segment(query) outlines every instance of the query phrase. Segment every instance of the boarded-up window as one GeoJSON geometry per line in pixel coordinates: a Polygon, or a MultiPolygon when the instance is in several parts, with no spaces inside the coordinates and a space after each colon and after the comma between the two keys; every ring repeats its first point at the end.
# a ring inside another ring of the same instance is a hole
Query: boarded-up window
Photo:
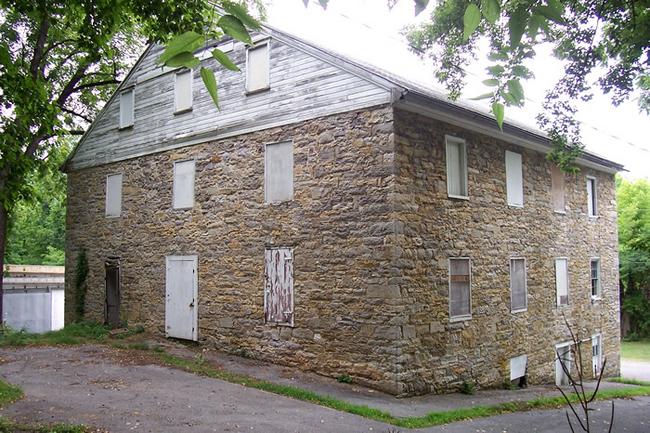
{"type": "Polygon", "coordinates": [[[597,216],[597,183],[595,178],[587,178],[587,189],[588,211],[588,215],[594,217],[592,216],[597,216]]]}
{"type": "Polygon", "coordinates": [[[522,161],[522,156],[517,153],[506,151],[505,154],[506,178],[507,198],[508,205],[515,206],[523,206],[523,184],[522,161]]]}
{"type": "Polygon", "coordinates": [[[120,94],[120,107],[119,128],[125,128],[134,125],[134,92],[133,88],[128,90],[124,91],[120,94]]]}
{"type": "Polygon", "coordinates": [[[514,258],[510,260],[510,274],[511,296],[511,311],[515,312],[518,311],[526,310],[527,306],[526,266],[525,258],[514,258]]]}
{"type": "Polygon", "coordinates": [[[294,320],[294,296],[293,273],[293,249],[289,248],[267,248],[265,252],[265,289],[264,296],[265,322],[289,325],[293,326],[294,320]]]}
{"type": "Polygon", "coordinates": [[[182,208],[191,208],[194,204],[194,188],[195,166],[195,160],[174,163],[173,192],[173,208],[177,209],[182,208]]]}
{"type": "Polygon", "coordinates": [[[558,166],[553,164],[551,167],[551,191],[553,208],[555,212],[565,213],[565,178],[564,173],[558,166]]]}
{"type": "Polygon", "coordinates": [[[175,111],[176,113],[188,111],[192,109],[193,100],[192,91],[192,70],[185,70],[177,73],[175,76],[175,111]]]}
{"type": "Polygon", "coordinates": [[[108,217],[119,217],[121,213],[122,191],[122,174],[108,175],[106,179],[105,200],[106,198],[105,207],[105,215],[108,217]]]}
{"type": "Polygon", "coordinates": [[[591,294],[592,298],[600,298],[601,296],[600,259],[596,258],[592,258],[590,261],[590,267],[591,289],[591,294]]]}
{"type": "Polygon", "coordinates": [[[449,260],[449,307],[451,319],[468,318],[471,316],[471,290],[470,259],[466,258],[453,258],[449,260]]]}
{"type": "Polygon", "coordinates": [[[246,86],[247,92],[253,92],[269,88],[269,47],[268,42],[260,45],[247,49],[247,63],[246,86]]]}
{"type": "Polygon", "coordinates": [[[279,143],[267,144],[265,150],[265,202],[270,203],[291,200],[293,197],[293,142],[279,143]]]}
{"type": "Polygon", "coordinates": [[[448,195],[451,197],[462,197],[464,198],[468,196],[467,183],[467,159],[466,144],[464,140],[454,137],[446,136],[446,154],[448,195]]]}
{"type": "Polygon", "coordinates": [[[569,288],[568,271],[568,260],[565,258],[557,258],[555,261],[556,287],[557,305],[560,306],[564,305],[568,305],[568,292],[569,288]]]}

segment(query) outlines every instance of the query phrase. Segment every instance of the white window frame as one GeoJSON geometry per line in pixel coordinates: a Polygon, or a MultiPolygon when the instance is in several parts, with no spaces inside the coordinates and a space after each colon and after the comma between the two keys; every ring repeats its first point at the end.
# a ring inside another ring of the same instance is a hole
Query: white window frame
{"type": "Polygon", "coordinates": [[[293,200],[295,196],[295,172],[294,157],[295,147],[292,139],[287,141],[273,142],[264,144],[264,198],[265,204],[272,204],[288,202],[293,200]],[[291,192],[290,197],[279,200],[269,200],[269,191],[268,186],[271,178],[271,174],[268,169],[269,161],[268,151],[267,150],[269,146],[284,144],[287,143],[291,145],[291,192]]]}
{"type": "Polygon", "coordinates": [[[593,374],[595,379],[597,379],[601,368],[603,367],[603,342],[602,333],[597,333],[592,335],[591,339],[592,353],[592,368],[593,374]],[[598,342],[599,351],[597,359],[597,367],[594,363],[594,356],[593,352],[594,346],[594,341],[598,342]]]}
{"type": "Polygon", "coordinates": [[[123,173],[113,173],[107,175],[105,179],[105,217],[110,218],[119,218],[122,212],[123,192],[123,173]],[[109,183],[109,179],[113,177],[119,177],[120,180],[119,185],[120,185],[118,193],[119,193],[119,209],[117,214],[113,213],[109,213],[109,191],[108,187],[109,183]]]}
{"type": "Polygon", "coordinates": [[[253,94],[265,91],[270,89],[270,72],[271,68],[270,63],[271,56],[270,55],[270,40],[269,38],[256,42],[254,46],[247,47],[246,52],[246,94],[253,94]],[[254,89],[250,89],[249,75],[251,70],[250,68],[249,55],[250,51],[261,48],[266,45],[267,57],[267,69],[266,86],[254,89]]]}
{"type": "Polygon", "coordinates": [[[186,159],[184,160],[174,161],[173,166],[172,192],[172,208],[180,210],[187,209],[192,209],[195,204],[195,190],[196,168],[196,159],[186,159]],[[192,161],[193,165],[191,188],[191,205],[187,206],[177,206],[176,201],[176,178],[177,164],[187,163],[192,161]]]}
{"type": "Polygon", "coordinates": [[[506,175],[506,199],[508,206],[519,208],[524,208],[524,188],[523,165],[523,156],[521,153],[510,151],[505,151],[505,155],[504,159],[506,175]],[[508,169],[508,159],[518,157],[518,164],[519,172],[515,173],[508,169]],[[518,173],[520,182],[515,191],[510,188],[510,180],[518,173]],[[520,195],[521,203],[515,202],[515,199],[520,195]]]}
{"type": "Polygon", "coordinates": [[[592,176],[586,176],[587,198],[587,212],[589,218],[598,218],[598,183],[596,178],[592,176]],[[593,185],[593,189],[591,188],[593,185]]]}
{"type": "Polygon", "coordinates": [[[449,318],[450,322],[457,322],[469,320],[472,318],[472,261],[470,257],[449,257],[448,260],[448,310],[449,318]],[[451,260],[468,260],[469,280],[469,314],[466,315],[452,316],[451,307],[451,260]]]}
{"type": "Polygon", "coordinates": [[[569,306],[570,302],[570,292],[569,269],[569,261],[568,257],[556,257],[553,262],[554,264],[556,288],[556,307],[565,307],[569,306]],[[559,283],[558,277],[557,262],[561,260],[565,261],[566,265],[566,276],[565,274],[566,282],[566,288],[567,304],[560,304],[560,293],[558,289],[558,281],[559,283]]]}
{"type": "Polygon", "coordinates": [[[449,135],[445,135],[445,151],[446,169],[447,191],[448,197],[458,199],[469,200],[468,170],[468,156],[466,140],[461,138],[449,135]],[[449,145],[452,144],[457,144],[462,146],[462,150],[464,166],[463,173],[458,174],[464,178],[464,189],[465,195],[460,194],[452,194],[450,190],[451,186],[450,177],[449,145]]]}
{"type": "Polygon", "coordinates": [[[135,106],[135,87],[131,87],[120,92],[119,105],[119,129],[124,129],[132,127],[134,125],[135,117],[134,104],[135,106]],[[126,123],[123,113],[123,96],[129,93],[131,93],[131,106],[127,108],[129,108],[131,112],[131,119],[130,123],[126,123]]]}
{"type": "Polygon", "coordinates": [[[182,114],[193,110],[193,79],[194,73],[193,69],[184,69],[177,71],[174,75],[174,114],[182,114]],[[177,86],[178,80],[178,76],[182,74],[189,74],[189,107],[178,108],[178,90],[177,86]]]}
{"type": "Polygon", "coordinates": [[[523,312],[527,311],[528,302],[527,279],[527,262],[525,257],[511,257],[509,262],[510,270],[510,282],[511,304],[511,313],[516,313],[523,312]],[[513,274],[512,270],[513,266],[513,260],[523,260],[524,264],[524,285],[525,301],[525,305],[523,308],[519,308],[513,309],[513,295],[514,294],[513,287],[513,274]]]}
{"type": "Polygon", "coordinates": [[[602,284],[601,261],[601,257],[591,257],[589,263],[590,264],[589,269],[590,291],[592,300],[598,300],[602,299],[602,284]],[[593,290],[593,286],[592,265],[595,261],[597,264],[597,292],[594,296],[593,290]]]}

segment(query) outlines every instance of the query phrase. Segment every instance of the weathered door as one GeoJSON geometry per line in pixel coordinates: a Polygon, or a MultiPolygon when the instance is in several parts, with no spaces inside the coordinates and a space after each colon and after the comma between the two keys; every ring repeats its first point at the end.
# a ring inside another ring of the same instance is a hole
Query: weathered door
{"type": "Polygon", "coordinates": [[[571,384],[569,377],[567,374],[572,372],[572,365],[573,363],[571,349],[571,344],[556,347],[556,385],[561,386],[567,386],[571,384]],[[564,368],[562,367],[562,363],[564,364],[564,368]]]}
{"type": "Polygon", "coordinates": [[[119,262],[110,261],[105,264],[106,305],[105,308],[105,323],[111,327],[120,327],[120,269],[119,262]]]}
{"type": "Polygon", "coordinates": [[[267,248],[265,256],[265,319],[266,323],[275,323],[288,325],[292,326],[294,318],[293,311],[294,304],[293,271],[293,250],[289,248],[267,248]]]}
{"type": "Polygon", "coordinates": [[[165,316],[166,336],[189,340],[198,340],[198,307],[197,303],[198,295],[197,256],[168,256],[166,262],[166,305],[165,316]]]}

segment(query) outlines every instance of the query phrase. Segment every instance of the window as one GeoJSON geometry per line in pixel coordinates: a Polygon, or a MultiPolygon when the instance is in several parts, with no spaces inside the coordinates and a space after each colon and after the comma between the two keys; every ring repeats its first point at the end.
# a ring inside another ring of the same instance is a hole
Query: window
{"type": "Polygon", "coordinates": [[[106,182],[106,187],[105,194],[106,198],[105,209],[105,215],[108,217],[119,217],[121,214],[122,190],[122,174],[107,175],[106,182]]]}
{"type": "Polygon", "coordinates": [[[449,303],[450,319],[467,319],[471,317],[471,292],[470,259],[466,258],[451,258],[449,261],[449,303]]]}
{"type": "Polygon", "coordinates": [[[280,143],[267,144],[265,148],[265,202],[269,203],[285,201],[293,198],[293,142],[284,142],[280,143]]]}
{"type": "Polygon", "coordinates": [[[590,268],[591,290],[591,294],[592,298],[600,298],[601,296],[600,266],[600,258],[592,258],[590,261],[590,268]]]}
{"type": "Polygon", "coordinates": [[[468,198],[467,179],[467,154],[465,141],[456,137],[446,136],[446,152],[447,178],[448,196],[458,198],[468,198]]]}
{"type": "Polygon", "coordinates": [[[598,378],[600,374],[602,366],[602,338],[600,334],[592,335],[591,343],[592,341],[592,369],[594,378],[598,378]]]}
{"type": "Polygon", "coordinates": [[[587,189],[588,211],[588,216],[593,217],[597,216],[597,183],[596,179],[592,177],[587,177],[587,189]]]}
{"type": "Polygon", "coordinates": [[[173,208],[176,209],[191,208],[194,204],[194,189],[195,163],[194,159],[189,161],[175,162],[174,165],[173,188],[173,208]]]}
{"type": "Polygon", "coordinates": [[[132,126],[134,123],[134,89],[133,88],[123,91],[120,95],[120,107],[119,128],[126,128],[132,126]]]}
{"type": "Polygon", "coordinates": [[[255,91],[264,90],[269,88],[269,44],[268,42],[252,47],[247,50],[246,85],[246,91],[250,93],[255,91]]]}
{"type": "Polygon", "coordinates": [[[294,295],[293,272],[293,248],[267,248],[265,252],[265,280],[264,301],[265,323],[272,323],[293,326],[294,322],[294,295]]]}
{"type": "Polygon", "coordinates": [[[511,297],[511,312],[523,311],[527,309],[527,295],[526,272],[526,263],[524,258],[514,258],[510,260],[510,275],[511,297]]]}
{"type": "Polygon", "coordinates": [[[569,287],[568,278],[568,260],[565,258],[558,258],[555,260],[556,286],[557,306],[568,305],[568,291],[569,287]]]}
{"type": "Polygon", "coordinates": [[[553,208],[555,212],[565,213],[565,179],[564,174],[558,166],[553,164],[551,167],[551,191],[553,208]]]}
{"type": "Polygon", "coordinates": [[[507,201],[508,205],[513,206],[523,207],[523,185],[522,162],[522,156],[517,153],[506,151],[505,154],[506,178],[507,201]]]}
{"type": "Polygon", "coordinates": [[[192,109],[193,100],[192,89],[192,70],[184,70],[175,74],[175,113],[180,113],[188,111],[192,109]]]}

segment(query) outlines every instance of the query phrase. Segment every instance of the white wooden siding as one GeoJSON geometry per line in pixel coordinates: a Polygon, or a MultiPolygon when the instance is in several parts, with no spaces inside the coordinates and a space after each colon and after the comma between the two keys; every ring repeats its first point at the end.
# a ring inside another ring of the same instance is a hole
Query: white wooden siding
{"type": "Polygon", "coordinates": [[[523,183],[522,162],[522,158],[521,154],[508,151],[505,151],[505,157],[506,177],[507,201],[508,205],[512,206],[523,207],[523,183]]]}
{"type": "Polygon", "coordinates": [[[277,39],[271,39],[269,43],[269,78],[270,90],[247,95],[245,70],[246,48],[242,43],[229,44],[234,47],[228,54],[243,72],[227,71],[209,56],[201,64],[215,70],[219,87],[220,111],[215,107],[195,69],[192,82],[193,106],[191,111],[175,115],[174,89],[175,71],[155,65],[161,51],[160,47],[152,47],[126,82],[126,86],[135,85],[135,122],[132,128],[119,130],[119,98],[115,98],[95,124],[76,152],[69,166],[71,170],[117,161],[199,142],[242,134],[271,127],[390,102],[390,91],[335,65],[277,39]]]}

